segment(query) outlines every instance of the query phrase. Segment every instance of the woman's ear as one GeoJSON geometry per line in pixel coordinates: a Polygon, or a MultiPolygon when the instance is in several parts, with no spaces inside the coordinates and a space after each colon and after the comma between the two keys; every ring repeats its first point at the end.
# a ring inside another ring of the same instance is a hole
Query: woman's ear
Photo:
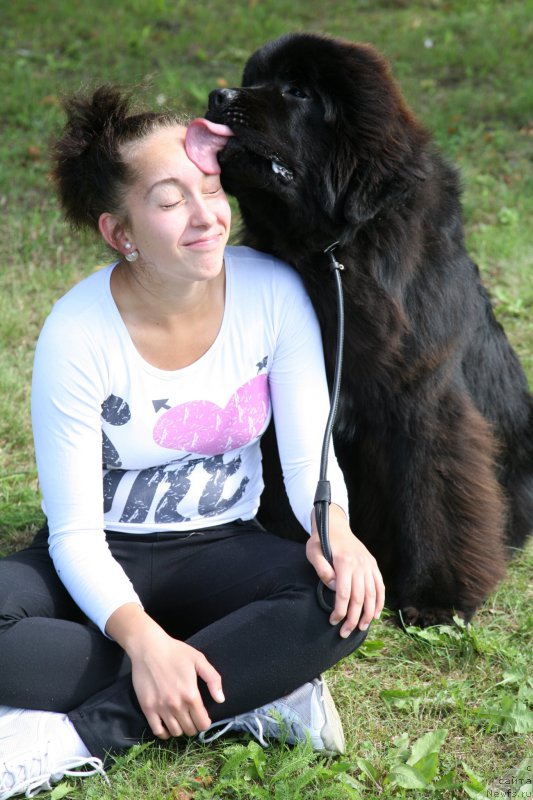
{"type": "Polygon", "coordinates": [[[126,246],[129,242],[129,238],[123,224],[117,216],[108,212],[105,212],[100,215],[98,223],[100,232],[107,244],[124,256],[128,251],[126,246]]]}

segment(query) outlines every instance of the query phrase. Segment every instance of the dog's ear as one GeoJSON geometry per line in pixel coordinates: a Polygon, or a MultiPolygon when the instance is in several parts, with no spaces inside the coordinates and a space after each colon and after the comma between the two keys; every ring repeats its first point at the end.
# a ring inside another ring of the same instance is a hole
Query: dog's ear
{"type": "Polygon", "coordinates": [[[392,161],[374,158],[368,160],[356,159],[350,179],[345,186],[342,199],[342,210],[345,220],[360,224],[369,221],[382,211],[399,205],[411,197],[419,184],[428,178],[432,170],[432,162],[427,152],[421,150],[412,154],[405,154],[402,161],[399,155],[392,161]]]}
{"type": "Polygon", "coordinates": [[[337,82],[333,94],[324,99],[326,120],[335,132],[335,146],[331,152],[326,190],[338,213],[342,212],[346,220],[361,223],[369,220],[386,207],[396,205],[409,196],[417,185],[431,174],[432,164],[427,148],[431,136],[409,109],[392,75],[388,64],[378,51],[368,45],[355,45],[343,42],[342,61],[337,65],[336,74],[343,76],[337,82]]]}

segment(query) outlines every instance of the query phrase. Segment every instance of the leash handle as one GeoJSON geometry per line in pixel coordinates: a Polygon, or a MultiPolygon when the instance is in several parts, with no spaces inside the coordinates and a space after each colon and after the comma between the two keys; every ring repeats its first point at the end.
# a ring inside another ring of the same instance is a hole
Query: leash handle
{"type": "MultiPolygon", "coordinates": [[[[327,465],[330,442],[339,400],[342,369],[342,364],[344,340],[344,307],[342,285],[340,273],[345,268],[335,258],[334,251],[340,242],[335,242],[324,251],[330,258],[330,268],[335,280],[337,304],[337,337],[335,366],[330,408],[323,441],[320,465],[320,474],[314,500],[315,516],[320,542],[324,556],[331,566],[333,561],[329,538],[329,506],[331,502],[331,495],[330,484],[327,478],[327,465]]],[[[334,606],[328,603],[324,595],[325,590],[332,593],[320,580],[317,589],[317,596],[320,606],[328,613],[332,611],[334,606]]]]}

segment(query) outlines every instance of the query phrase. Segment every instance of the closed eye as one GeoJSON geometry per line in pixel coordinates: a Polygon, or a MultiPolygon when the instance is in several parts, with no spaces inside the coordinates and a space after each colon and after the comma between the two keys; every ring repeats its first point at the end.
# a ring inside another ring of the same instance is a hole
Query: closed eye
{"type": "Polygon", "coordinates": [[[208,196],[215,195],[222,190],[222,188],[219,177],[215,175],[214,176],[210,175],[209,176],[205,175],[202,187],[202,195],[208,196]]]}

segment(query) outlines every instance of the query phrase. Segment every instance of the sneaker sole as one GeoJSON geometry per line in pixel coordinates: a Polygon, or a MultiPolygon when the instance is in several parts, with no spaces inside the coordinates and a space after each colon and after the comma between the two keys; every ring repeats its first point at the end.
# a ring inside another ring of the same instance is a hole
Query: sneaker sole
{"type": "Polygon", "coordinates": [[[324,679],[322,682],[322,696],[324,707],[326,721],[321,731],[321,738],[323,742],[325,752],[333,754],[344,754],[345,750],[345,740],[342,723],[333,699],[324,679]]]}

